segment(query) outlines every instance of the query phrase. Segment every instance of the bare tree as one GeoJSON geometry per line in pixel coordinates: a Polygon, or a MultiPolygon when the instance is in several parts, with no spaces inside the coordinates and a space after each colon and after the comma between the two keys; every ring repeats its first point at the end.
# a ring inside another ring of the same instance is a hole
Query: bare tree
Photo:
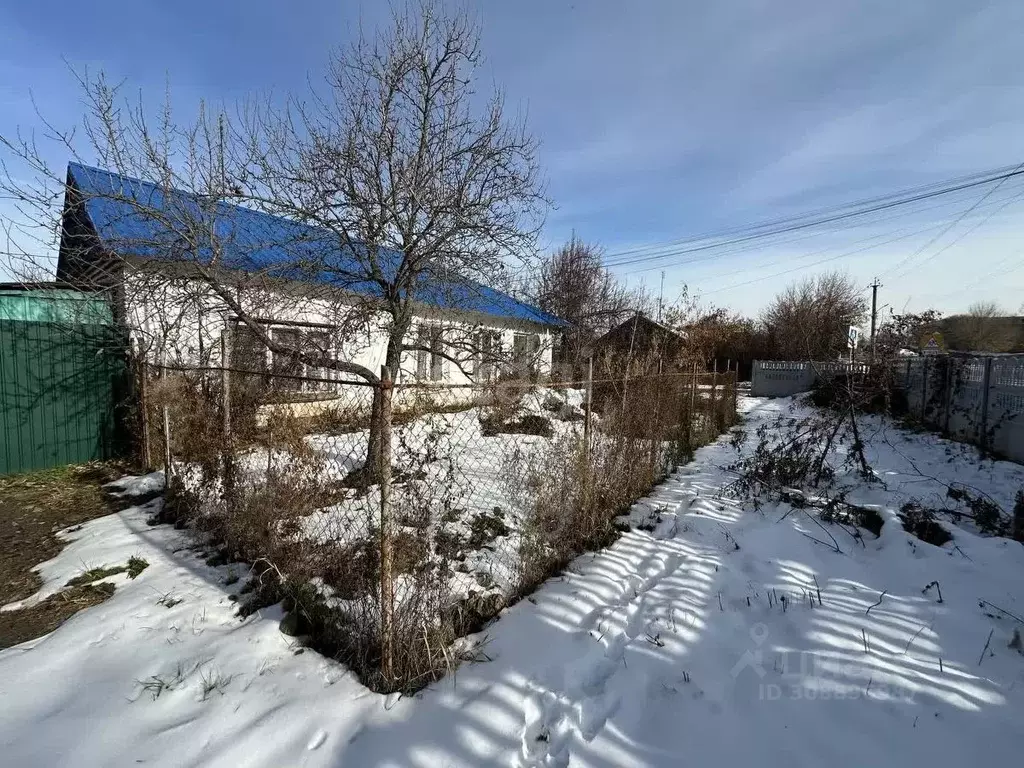
{"type": "Polygon", "coordinates": [[[857,286],[848,276],[838,272],[829,272],[794,283],[773,299],[760,318],[775,354],[782,358],[812,360],[829,360],[839,358],[847,348],[848,328],[863,322],[867,309],[867,303],[857,286]]]}
{"type": "Polygon", "coordinates": [[[602,251],[598,246],[585,242],[574,234],[571,239],[541,262],[531,292],[538,307],[568,322],[570,326],[563,335],[560,360],[575,371],[582,359],[583,351],[595,338],[621,322],[640,308],[643,296],[621,284],[602,264],[602,251]]]}
{"type": "Polygon", "coordinates": [[[1019,321],[1011,317],[993,301],[979,301],[969,306],[967,314],[949,316],[946,323],[948,340],[951,347],[959,350],[979,352],[1010,352],[1021,342],[1021,331],[1019,321]]]}
{"type": "Polygon", "coordinates": [[[891,358],[899,355],[901,350],[916,350],[924,343],[925,337],[940,330],[942,323],[941,313],[935,310],[927,310],[919,313],[890,314],[889,318],[880,324],[876,336],[876,352],[879,359],[891,358]]]}
{"type": "MultiPolygon", "coordinates": [[[[48,165],[33,136],[0,137],[8,153],[35,174],[31,182],[9,170],[0,181],[0,191],[18,200],[23,218],[36,227],[48,224],[60,246],[67,277],[96,286],[128,285],[160,310],[162,324],[203,323],[213,305],[234,316],[265,348],[308,365],[353,375],[377,385],[378,372],[346,355],[299,348],[275,338],[260,320],[269,305],[314,303],[335,317],[332,324],[355,338],[378,332],[386,341],[384,364],[396,380],[404,352],[426,349],[412,327],[414,309],[429,305],[465,306],[483,281],[493,285],[516,265],[531,259],[546,202],[539,176],[535,142],[520,119],[508,118],[500,91],[481,103],[475,74],[481,62],[478,25],[461,13],[449,14],[433,2],[395,11],[390,27],[375,39],[364,37],[333,57],[323,87],[280,104],[269,97],[243,104],[235,120],[200,109],[198,119],[186,125],[175,123],[169,106],[153,119],[141,105],[127,104],[103,76],[80,78],[88,110],[85,121],[86,152],[106,168],[156,188],[115,186],[93,193],[119,204],[140,220],[139,237],[101,255],[76,229],[74,212],[89,201],[65,186],[65,175],[48,165]],[[228,203],[273,214],[306,227],[278,227],[264,236],[233,226],[237,210],[228,203]],[[180,289],[171,301],[156,294],[167,287],[165,263],[175,262],[180,289]],[[279,253],[271,264],[261,257],[269,246],[279,253]],[[68,190],[70,217],[59,206],[68,190]]],[[[450,352],[440,352],[460,367],[473,352],[473,331],[451,328],[450,352]]],[[[74,132],[60,132],[47,124],[47,134],[77,158],[74,132]]],[[[38,263],[36,250],[24,246],[16,256],[21,267],[38,263]]],[[[380,437],[372,431],[366,467],[375,467],[380,437]]],[[[136,333],[144,330],[144,318],[123,317],[136,333]]]]}
{"type": "Polygon", "coordinates": [[[678,297],[664,309],[663,316],[664,323],[679,332],[685,340],[680,350],[686,359],[710,370],[716,360],[724,364],[726,360],[749,362],[761,353],[761,335],[753,320],[742,317],[739,313],[703,302],[698,294],[692,292],[684,285],[678,297]]]}
{"type": "Polygon", "coordinates": [[[978,301],[970,305],[967,314],[972,317],[987,318],[1004,316],[1006,314],[995,301],[978,301]]]}

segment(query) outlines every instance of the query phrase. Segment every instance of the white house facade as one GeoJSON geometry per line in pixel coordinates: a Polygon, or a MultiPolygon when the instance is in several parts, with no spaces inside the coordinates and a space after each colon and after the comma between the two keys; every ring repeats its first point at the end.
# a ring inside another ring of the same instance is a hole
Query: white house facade
{"type": "MultiPolygon", "coordinates": [[[[296,355],[272,351],[241,316],[256,322],[281,347],[331,359],[355,363],[377,373],[386,359],[389,315],[373,299],[320,282],[261,274],[255,279],[244,269],[221,271],[241,312],[234,311],[187,260],[166,258],[150,246],[156,237],[126,195],[147,195],[147,206],[162,193],[139,181],[72,164],[69,168],[68,194],[78,197],[65,205],[65,237],[58,266],[58,279],[71,283],[101,283],[117,303],[137,354],[150,363],[173,369],[227,368],[230,372],[262,375],[272,382],[281,400],[310,403],[342,399],[366,399],[354,374],[304,364],[296,355]],[[107,267],[98,267],[105,255],[107,267]]],[[[404,344],[415,348],[402,353],[398,388],[429,392],[446,401],[466,399],[504,374],[537,380],[550,376],[553,342],[562,322],[505,294],[467,281],[450,295],[435,291],[425,300],[412,302],[414,319],[404,344]]],[[[266,231],[280,225],[290,234],[296,225],[231,205],[228,212],[244,225],[260,228],[259,255],[267,263],[266,231]]]]}

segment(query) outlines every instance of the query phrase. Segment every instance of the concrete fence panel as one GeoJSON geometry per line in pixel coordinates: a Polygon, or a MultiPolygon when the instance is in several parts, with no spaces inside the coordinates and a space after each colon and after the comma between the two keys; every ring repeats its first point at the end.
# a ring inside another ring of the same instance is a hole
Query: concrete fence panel
{"type": "Polygon", "coordinates": [[[753,365],[751,391],[754,396],[769,397],[783,397],[810,391],[819,379],[855,373],[867,373],[868,365],[841,361],[818,362],[804,361],[755,361],[753,365]]]}
{"type": "Polygon", "coordinates": [[[989,448],[993,453],[1024,464],[1024,356],[992,358],[988,397],[988,410],[985,425],[989,434],[984,436],[989,448]]]}
{"type": "Polygon", "coordinates": [[[1002,458],[1024,464],[1024,355],[943,355],[919,357],[897,362],[895,379],[906,395],[909,415],[926,425],[954,439],[974,444],[1002,458]]]}
{"type": "Polygon", "coordinates": [[[952,365],[949,372],[951,392],[946,412],[945,430],[952,437],[958,440],[971,442],[980,441],[981,437],[980,433],[984,403],[985,370],[986,365],[984,360],[975,358],[967,361],[962,365],[952,365]]]}

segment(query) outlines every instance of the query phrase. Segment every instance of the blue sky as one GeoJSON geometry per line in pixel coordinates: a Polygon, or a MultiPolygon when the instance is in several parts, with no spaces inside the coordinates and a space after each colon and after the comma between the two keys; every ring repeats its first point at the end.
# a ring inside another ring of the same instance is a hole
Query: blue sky
{"type": "MultiPolygon", "coordinates": [[[[505,89],[509,105],[526,111],[530,128],[542,141],[542,160],[556,207],[548,217],[543,240],[553,246],[574,231],[614,254],[1024,161],[1024,3],[1014,0],[981,4],[950,0],[827,2],[801,0],[716,3],[670,1],[484,0],[470,4],[483,26],[486,78],[505,89]]],[[[169,80],[175,103],[188,106],[200,98],[229,105],[255,92],[298,90],[321,70],[330,49],[351,39],[360,23],[371,28],[388,15],[385,3],[219,1],[40,3],[3,1],[0,14],[0,134],[36,124],[30,94],[44,115],[59,126],[73,125],[80,116],[79,94],[65,63],[103,70],[158,98],[169,80]]],[[[958,311],[977,299],[992,299],[1015,311],[1024,300],[1024,181],[1009,181],[946,235],[930,241],[985,193],[979,189],[934,202],[935,207],[852,228],[747,245],[742,252],[668,258],[618,270],[624,279],[658,289],[664,267],[667,298],[685,282],[715,303],[752,314],[793,278],[825,268],[842,268],[864,286],[881,273],[883,305],[958,311]],[[899,270],[892,267],[927,246],[899,270]]]]}

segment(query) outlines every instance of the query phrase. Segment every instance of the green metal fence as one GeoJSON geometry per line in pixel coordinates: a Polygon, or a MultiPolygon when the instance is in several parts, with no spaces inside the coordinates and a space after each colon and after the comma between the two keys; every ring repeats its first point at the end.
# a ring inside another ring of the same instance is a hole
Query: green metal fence
{"type": "Polygon", "coordinates": [[[69,464],[108,459],[124,455],[128,447],[127,433],[124,428],[130,381],[123,339],[113,325],[75,322],[42,322],[2,319],[0,323],[0,475],[44,469],[69,464]]]}

